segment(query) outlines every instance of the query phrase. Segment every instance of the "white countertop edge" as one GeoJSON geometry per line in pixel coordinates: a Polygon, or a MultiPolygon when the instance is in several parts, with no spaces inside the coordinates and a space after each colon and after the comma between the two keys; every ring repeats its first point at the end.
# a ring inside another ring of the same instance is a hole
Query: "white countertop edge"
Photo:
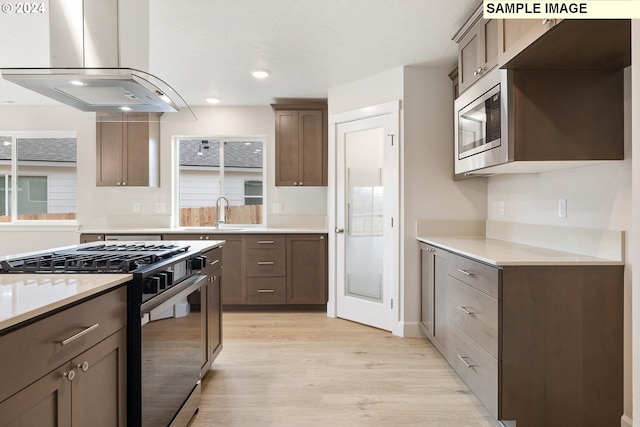
{"type": "Polygon", "coordinates": [[[212,227],[174,228],[152,228],[148,229],[134,228],[88,229],[79,229],[80,234],[101,234],[110,235],[129,234],[133,235],[166,234],[263,234],[328,234],[327,228],[306,228],[302,227],[282,228],[256,227],[251,227],[247,226],[242,228],[231,228],[227,229],[223,228],[217,229],[212,227]]]}
{"type": "MultiPolygon", "coordinates": [[[[46,314],[102,292],[116,287],[131,280],[133,276],[130,274],[102,274],[105,278],[104,282],[84,291],[64,298],[60,298],[38,307],[30,310],[4,319],[0,319],[0,332],[5,329],[46,314]]],[[[72,274],[53,274],[49,275],[35,274],[16,274],[11,276],[18,280],[27,280],[43,276],[56,277],[72,276],[76,278],[80,275],[72,274]]],[[[6,280],[7,274],[2,277],[6,280]]],[[[96,275],[92,275],[94,279],[96,275]]]]}
{"type": "Polygon", "coordinates": [[[489,238],[482,236],[465,237],[427,236],[418,236],[416,240],[492,265],[499,266],[540,266],[601,265],[624,265],[623,260],[608,259],[566,252],[540,247],[527,245],[489,238]]]}

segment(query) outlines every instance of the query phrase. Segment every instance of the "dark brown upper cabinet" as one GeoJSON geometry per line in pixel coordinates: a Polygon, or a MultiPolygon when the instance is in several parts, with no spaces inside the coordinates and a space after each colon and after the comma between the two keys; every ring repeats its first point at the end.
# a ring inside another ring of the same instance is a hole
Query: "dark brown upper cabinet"
{"type": "Polygon", "coordinates": [[[291,102],[272,104],[275,115],[275,145],[276,149],[275,170],[275,180],[276,186],[327,186],[328,141],[327,143],[328,130],[327,105],[325,100],[309,102],[291,102]]]}

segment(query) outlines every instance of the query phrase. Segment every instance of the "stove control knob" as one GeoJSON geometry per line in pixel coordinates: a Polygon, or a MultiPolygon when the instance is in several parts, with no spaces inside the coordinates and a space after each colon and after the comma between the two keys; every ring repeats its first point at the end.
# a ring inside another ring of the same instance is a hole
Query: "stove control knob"
{"type": "Polygon", "coordinates": [[[172,286],[173,284],[173,271],[167,270],[160,273],[158,274],[165,275],[166,277],[166,288],[168,288],[172,286]]]}
{"type": "Polygon", "coordinates": [[[166,272],[161,272],[157,274],[157,276],[159,280],[159,289],[162,290],[163,290],[167,288],[169,283],[168,280],[168,276],[166,272]]]}
{"type": "Polygon", "coordinates": [[[207,260],[206,256],[198,256],[191,259],[191,269],[194,270],[199,270],[203,269],[206,265],[206,260],[207,260]]]}
{"type": "Polygon", "coordinates": [[[157,294],[158,292],[159,287],[160,283],[160,278],[156,276],[151,276],[146,279],[143,284],[143,293],[148,294],[157,294]]]}

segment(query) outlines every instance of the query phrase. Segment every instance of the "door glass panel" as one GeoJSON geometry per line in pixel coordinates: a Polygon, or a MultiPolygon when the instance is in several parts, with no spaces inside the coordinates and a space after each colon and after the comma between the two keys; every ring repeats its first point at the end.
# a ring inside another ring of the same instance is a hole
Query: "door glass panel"
{"type": "Polygon", "coordinates": [[[345,135],[345,156],[347,176],[347,209],[346,252],[346,282],[345,292],[350,296],[381,302],[383,298],[382,286],[383,274],[383,201],[384,189],[382,180],[384,128],[376,128],[349,133],[345,135]]]}

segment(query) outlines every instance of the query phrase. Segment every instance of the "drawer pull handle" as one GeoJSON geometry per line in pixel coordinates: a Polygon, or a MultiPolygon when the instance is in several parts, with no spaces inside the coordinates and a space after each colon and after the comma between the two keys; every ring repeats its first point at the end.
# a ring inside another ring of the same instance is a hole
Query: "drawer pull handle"
{"type": "Polygon", "coordinates": [[[259,241],[256,243],[261,244],[275,244],[275,241],[271,240],[261,240],[263,241],[259,241]]]}
{"type": "Polygon", "coordinates": [[[260,293],[275,293],[275,290],[271,289],[258,289],[257,292],[260,293]]]}
{"type": "Polygon", "coordinates": [[[475,274],[465,270],[461,269],[457,269],[457,271],[467,276],[474,276],[475,274]]]}
{"type": "Polygon", "coordinates": [[[471,368],[477,366],[476,364],[470,363],[467,361],[468,357],[466,356],[464,356],[458,355],[458,358],[464,363],[467,368],[471,368]]]}
{"type": "Polygon", "coordinates": [[[218,260],[217,258],[216,260],[211,262],[210,265],[212,266],[220,262],[219,258],[218,260]]]}
{"type": "Polygon", "coordinates": [[[99,327],[99,323],[97,323],[92,326],[86,328],[80,332],[64,340],[60,341],[60,345],[64,346],[76,340],[81,337],[98,328],[99,327]]]}
{"type": "Polygon", "coordinates": [[[273,265],[276,263],[272,261],[260,261],[256,263],[259,265],[273,265]]]}
{"type": "Polygon", "coordinates": [[[456,307],[465,313],[465,314],[470,315],[470,316],[476,314],[473,312],[468,310],[467,307],[459,306],[456,307]]]}

